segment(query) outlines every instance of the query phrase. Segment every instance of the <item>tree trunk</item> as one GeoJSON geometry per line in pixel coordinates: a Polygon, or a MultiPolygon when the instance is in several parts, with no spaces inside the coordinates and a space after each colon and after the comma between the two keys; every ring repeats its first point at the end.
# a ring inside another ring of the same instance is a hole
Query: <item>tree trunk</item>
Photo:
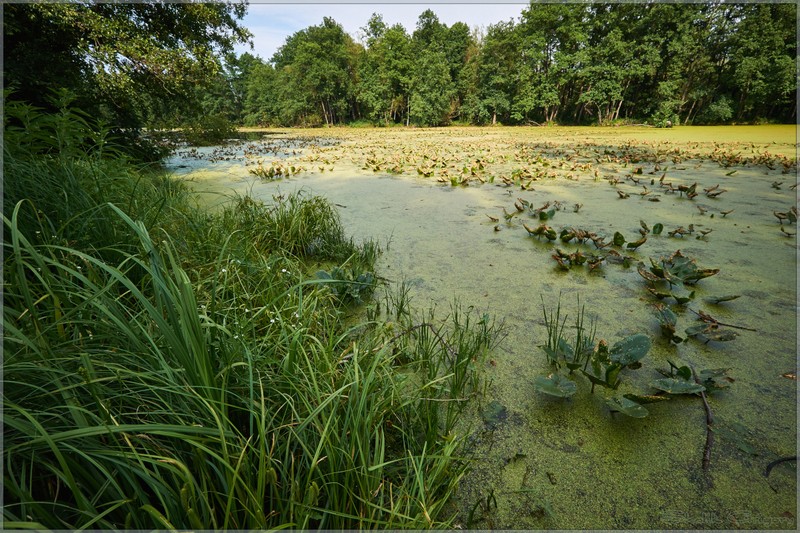
{"type": "Polygon", "coordinates": [[[497,116],[496,111],[497,110],[493,111],[492,120],[492,125],[496,125],[496,120],[497,116]]]}
{"type": "Polygon", "coordinates": [[[620,99],[619,103],[617,106],[614,116],[612,120],[615,120],[619,118],[619,115],[624,99],[620,99]]]}
{"type": "Polygon", "coordinates": [[[697,100],[693,100],[692,104],[686,116],[684,123],[686,126],[689,122],[690,117],[694,109],[697,102],[697,100]]]}
{"type": "Polygon", "coordinates": [[[321,106],[325,122],[326,126],[330,125],[329,124],[327,112],[325,106],[324,100],[321,100],[321,106]]]}

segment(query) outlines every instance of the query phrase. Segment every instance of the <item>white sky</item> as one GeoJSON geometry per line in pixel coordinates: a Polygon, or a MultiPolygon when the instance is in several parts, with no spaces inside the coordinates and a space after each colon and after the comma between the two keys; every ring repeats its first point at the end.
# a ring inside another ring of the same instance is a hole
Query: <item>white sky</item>
{"type": "Polygon", "coordinates": [[[415,29],[419,15],[428,8],[434,11],[441,22],[449,27],[458,22],[464,22],[471,28],[487,26],[501,21],[518,20],[522,11],[530,3],[511,0],[506,3],[481,4],[427,3],[393,3],[389,4],[361,3],[296,3],[292,4],[260,3],[256,0],[250,3],[247,16],[240,22],[253,33],[253,50],[246,46],[237,46],[236,51],[240,54],[247,51],[268,61],[289,36],[310,26],[321,25],[324,16],[330,16],[338,23],[357,41],[361,41],[360,28],[365,26],[372,13],[380,13],[388,27],[400,22],[411,35],[415,29]]]}

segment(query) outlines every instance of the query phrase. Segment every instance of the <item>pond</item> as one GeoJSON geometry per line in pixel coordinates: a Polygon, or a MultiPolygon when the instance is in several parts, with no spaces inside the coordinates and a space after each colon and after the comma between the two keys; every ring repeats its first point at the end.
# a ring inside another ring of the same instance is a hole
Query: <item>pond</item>
{"type": "Polygon", "coordinates": [[[336,203],[347,231],[357,239],[376,238],[384,247],[378,274],[394,282],[408,283],[415,306],[447,310],[454,299],[504,321],[507,335],[485,369],[492,382],[464,431],[476,460],[455,498],[461,527],[538,529],[695,528],[796,528],[796,462],[781,462],[765,477],[765,467],[776,459],[797,455],[797,264],[796,127],[785,126],[713,128],[455,128],[431,130],[326,130],[277,132],[247,145],[181,151],[167,162],[176,175],[190,181],[202,202],[212,207],[227,202],[232,194],[248,194],[264,199],[302,189],[336,203]],[[597,338],[613,344],[633,334],[646,334],[653,344],[639,369],[625,368],[619,391],[591,385],[582,375],[559,372],[578,384],[575,395],[559,399],[537,390],[534,381],[555,371],[541,348],[549,338],[542,309],[554,310],[559,301],[568,339],[581,305],[585,307],[585,322],[595,321],[597,338]],[[696,369],[727,369],[717,382],[726,387],[707,395],[714,441],[708,446],[707,408],[695,393],[645,405],[650,415],[637,419],[610,410],[605,400],[620,393],[653,394],[652,384],[671,363],[696,369]],[[647,289],[657,285],[644,277],[678,250],[700,268],[720,271],[692,285],[661,286],[659,298],[647,289]],[[676,333],[711,322],[730,333],[713,338],[714,330],[676,343],[663,334],[654,306],[667,305],[677,318],[676,333]],[[618,232],[623,245],[599,248],[588,237],[583,244],[532,234],[543,224],[557,233],[581,230],[609,244],[618,232]],[[598,261],[596,268],[554,259],[559,248],[565,258],[577,251],[598,261]],[[280,168],[279,179],[259,179],[253,169],[280,168]]]}

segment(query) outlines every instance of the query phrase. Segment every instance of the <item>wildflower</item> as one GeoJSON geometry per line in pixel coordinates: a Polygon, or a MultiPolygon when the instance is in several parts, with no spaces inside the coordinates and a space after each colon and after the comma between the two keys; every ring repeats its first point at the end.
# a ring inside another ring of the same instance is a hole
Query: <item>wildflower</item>
{"type": "Polygon", "coordinates": [[[227,269],[223,268],[221,270],[222,273],[226,273],[227,271],[227,269]]]}

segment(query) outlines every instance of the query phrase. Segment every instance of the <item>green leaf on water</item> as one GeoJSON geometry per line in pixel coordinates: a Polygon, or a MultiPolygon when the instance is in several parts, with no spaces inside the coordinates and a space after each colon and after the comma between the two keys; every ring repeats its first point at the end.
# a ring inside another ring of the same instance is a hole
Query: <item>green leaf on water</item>
{"type": "Polygon", "coordinates": [[[707,369],[701,370],[698,374],[698,380],[708,389],[729,387],[731,382],[733,379],[728,377],[727,372],[731,369],[723,368],[718,369],[707,369]]]}
{"type": "Polygon", "coordinates": [[[636,249],[642,245],[647,241],[647,237],[643,236],[642,238],[634,242],[628,242],[627,244],[627,248],[632,250],[636,249]]]}
{"type": "Polygon", "coordinates": [[[657,235],[661,234],[664,228],[663,224],[659,223],[655,223],[652,229],[652,234],[657,235]]]}
{"type": "Polygon", "coordinates": [[[689,327],[685,331],[686,336],[695,336],[702,333],[706,332],[710,326],[704,323],[689,327]]]}
{"type": "Polygon", "coordinates": [[[730,329],[713,329],[702,334],[709,340],[720,342],[726,342],[734,340],[738,337],[738,333],[730,329]]]}
{"type": "Polygon", "coordinates": [[[574,395],[577,391],[577,386],[575,382],[556,373],[545,376],[539,376],[535,378],[534,383],[537,391],[556,397],[566,398],[574,395]]]}
{"type": "Polygon", "coordinates": [[[706,390],[704,386],[698,384],[684,379],[668,378],[662,378],[652,382],[651,386],[655,388],[671,394],[696,394],[706,390]]]}
{"type": "Polygon", "coordinates": [[[507,408],[503,404],[493,399],[483,410],[481,414],[483,421],[488,429],[495,429],[504,422],[505,422],[508,416],[507,408]]]}
{"type": "Polygon", "coordinates": [[[621,233],[617,231],[614,235],[613,238],[613,244],[616,246],[623,246],[626,242],[624,237],[621,233]]]}
{"type": "Polygon", "coordinates": [[[742,296],[737,294],[735,295],[727,295],[715,297],[713,296],[705,299],[706,302],[713,304],[718,304],[722,302],[731,301],[736,299],[742,296]]]}
{"type": "Polygon", "coordinates": [[[548,220],[553,218],[555,214],[555,209],[551,209],[547,212],[543,211],[539,211],[539,219],[545,221],[543,220],[548,220]]]}
{"type": "Polygon", "coordinates": [[[622,395],[626,398],[639,404],[656,403],[669,400],[671,398],[666,395],[644,395],[632,394],[630,393],[622,395]]]}
{"type": "Polygon", "coordinates": [[[616,389],[619,385],[619,375],[623,367],[620,363],[613,363],[609,364],[605,362],[594,359],[591,365],[580,371],[595,385],[599,385],[608,388],[616,389]]]}
{"type": "Polygon", "coordinates": [[[611,361],[618,363],[624,366],[628,366],[640,360],[647,354],[651,347],[651,342],[648,336],[643,334],[636,334],[625,338],[612,346],[609,353],[611,361]]]}
{"type": "Polygon", "coordinates": [[[624,397],[613,397],[606,400],[606,403],[612,411],[618,412],[634,418],[645,418],[649,413],[646,408],[634,401],[623,396],[624,397]]]}

